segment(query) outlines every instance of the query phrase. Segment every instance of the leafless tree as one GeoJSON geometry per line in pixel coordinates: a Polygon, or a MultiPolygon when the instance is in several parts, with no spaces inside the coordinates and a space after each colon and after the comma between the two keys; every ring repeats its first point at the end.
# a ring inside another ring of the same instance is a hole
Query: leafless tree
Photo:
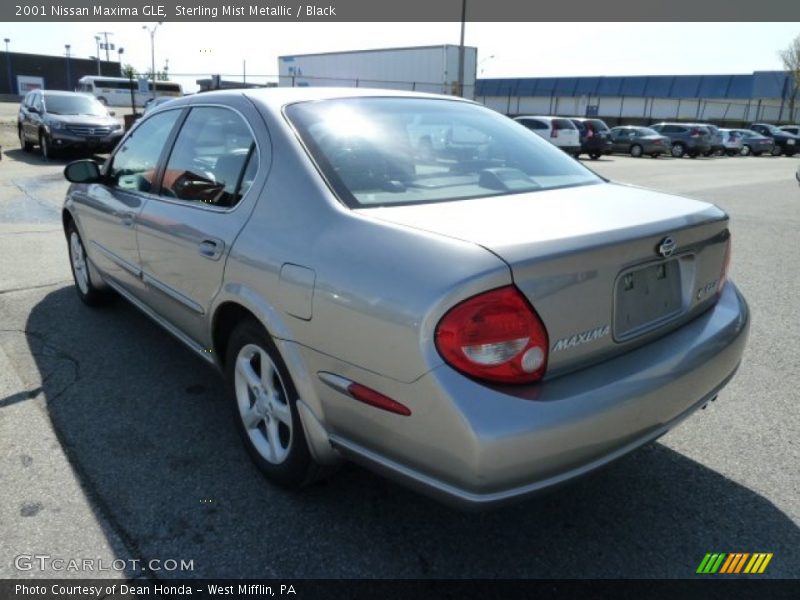
{"type": "Polygon", "coordinates": [[[793,86],[789,100],[789,110],[790,120],[794,120],[795,110],[795,103],[800,87],[800,34],[787,47],[779,52],[779,56],[783,64],[785,70],[789,72],[793,86]]]}

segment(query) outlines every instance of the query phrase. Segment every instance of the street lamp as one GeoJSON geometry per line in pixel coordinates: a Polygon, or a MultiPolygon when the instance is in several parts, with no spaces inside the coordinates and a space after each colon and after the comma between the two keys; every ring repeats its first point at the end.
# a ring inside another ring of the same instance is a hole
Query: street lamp
{"type": "Polygon", "coordinates": [[[484,69],[480,67],[482,66],[481,65],[495,58],[495,55],[491,55],[479,61],[479,62],[477,66],[478,69],[480,74],[483,74],[484,69]]]}
{"type": "Polygon", "coordinates": [[[124,76],[123,66],[122,63],[122,59],[121,57],[124,52],[124,48],[120,47],[117,49],[118,55],[118,61],[120,68],[120,76],[124,76]]]}
{"type": "Polygon", "coordinates": [[[96,34],[95,38],[96,44],[96,51],[97,71],[97,75],[100,76],[101,74],[100,51],[100,36],[96,34]]]}
{"type": "Polygon", "coordinates": [[[67,90],[71,90],[71,75],[70,54],[71,44],[65,44],[66,66],[66,78],[67,90]]]}
{"type": "Polygon", "coordinates": [[[10,38],[4,38],[6,55],[7,70],[8,80],[8,85],[9,93],[12,94],[14,93],[13,81],[12,74],[11,59],[9,51],[9,46],[10,38]]]}
{"type": "Polygon", "coordinates": [[[149,32],[151,40],[151,74],[153,83],[152,86],[152,97],[155,98],[156,96],[156,80],[155,63],[154,40],[155,33],[158,27],[163,22],[159,22],[150,29],[145,25],[142,26],[142,29],[149,32]]]}

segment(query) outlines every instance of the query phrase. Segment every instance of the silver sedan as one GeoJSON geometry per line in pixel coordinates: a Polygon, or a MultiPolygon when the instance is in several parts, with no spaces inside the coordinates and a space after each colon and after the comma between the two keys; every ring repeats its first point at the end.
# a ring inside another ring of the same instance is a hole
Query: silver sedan
{"type": "Polygon", "coordinates": [[[727,214],[712,204],[607,182],[517,123],[475,103],[451,97],[374,90],[289,88],[201,94],[157,107],[134,126],[104,165],[78,160],[64,170],[71,184],[62,213],[77,293],[86,305],[99,306],[112,291],[130,301],[227,378],[233,420],[256,465],[275,483],[294,488],[329,474],[344,458],[357,461],[416,488],[464,507],[489,506],[531,494],[587,473],[655,439],[717,396],[739,366],[749,326],[747,303],[727,276],[731,248],[727,214]]]}

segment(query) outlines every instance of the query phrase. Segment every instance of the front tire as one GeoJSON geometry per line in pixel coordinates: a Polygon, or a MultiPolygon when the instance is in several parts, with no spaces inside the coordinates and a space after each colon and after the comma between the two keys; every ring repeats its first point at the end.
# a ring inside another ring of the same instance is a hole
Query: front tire
{"type": "Polygon", "coordinates": [[[93,280],[92,271],[83,242],[74,222],[69,222],[66,231],[71,269],[77,294],[84,304],[94,307],[103,304],[108,298],[107,291],[99,287],[93,280]]]}
{"type": "Polygon", "coordinates": [[[231,403],[238,432],[250,456],[267,479],[285,488],[296,489],[319,478],[324,471],[311,457],[296,405],[298,395],[288,371],[273,341],[262,325],[252,318],[239,323],[231,335],[226,354],[226,375],[231,403]]]}
{"type": "Polygon", "coordinates": [[[41,154],[42,158],[46,161],[50,160],[54,155],[49,138],[44,132],[40,132],[38,140],[41,154]]]}
{"type": "Polygon", "coordinates": [[[749,145],[743,145],[742,150],[741,148],[740,153],[742,156],[746,156],[751,155],[752,151],[749,145]]]}
{"type": "Polygon", "coordinates": [[[678,158],[682,158],[685,153],[685,149],[684,145],[680,143],[677,143],[672,145],[671,149],[671,153],[673,157],[678,158]]]}
{"type": "Polygon", "coordinates": [[[641,157],[643,153],[643,147],[637,144],[635,144],[631,146],[630,151],[631,156],[637,158],[641,157]]]}
{"type": "Polygon", "coordinates": [[[22,127],[18,127],[18,133],[20,144],[21,149],[25,152],[29,152],[33,149],[33,144],[28,141],[25,137],[24,132],[22,127]]]}
{"type": "Polygon", "coordinates": [[[778,157],[782,154],[782,150],[779,145],[775,145],[772,150],[770,154],[774,157],[778,157]]]}

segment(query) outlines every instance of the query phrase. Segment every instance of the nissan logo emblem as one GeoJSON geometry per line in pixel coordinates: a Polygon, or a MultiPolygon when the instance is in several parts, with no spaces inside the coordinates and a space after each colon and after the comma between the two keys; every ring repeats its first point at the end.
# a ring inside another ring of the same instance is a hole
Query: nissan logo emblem
{"type": "Polygon", "coordinates": [[[673,254],[677,246],[676,242],[672,238],[668,236],[663,239],[658,246],[657,251],[660,255],[664,257],[668,257],[673,254]]]}

